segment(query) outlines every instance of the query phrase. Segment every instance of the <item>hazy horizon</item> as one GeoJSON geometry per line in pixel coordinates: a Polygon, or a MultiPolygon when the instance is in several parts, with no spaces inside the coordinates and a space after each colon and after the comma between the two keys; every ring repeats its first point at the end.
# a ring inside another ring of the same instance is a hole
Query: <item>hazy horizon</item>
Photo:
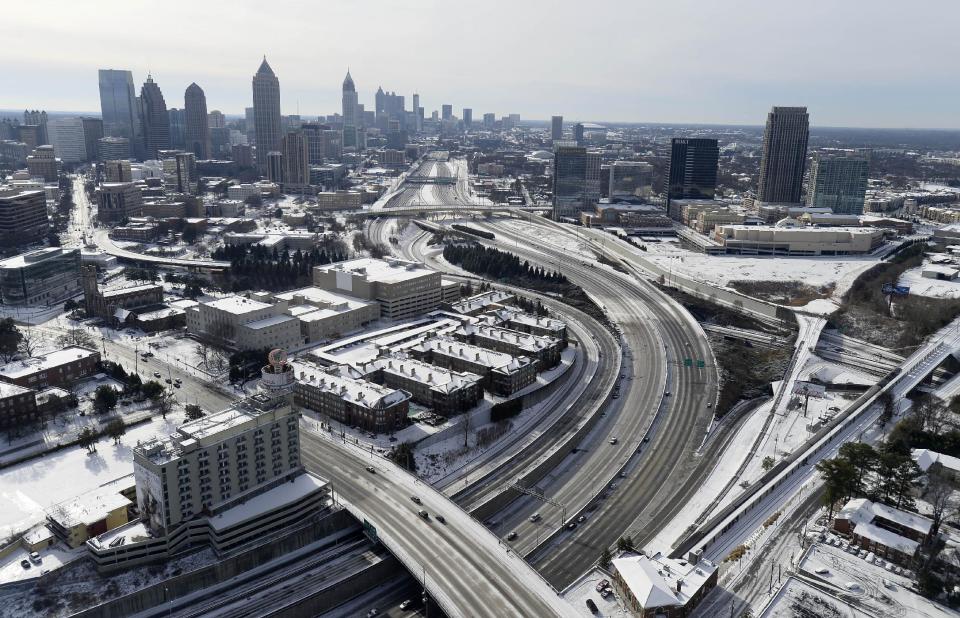
{"type": "Polygon", "coordinates": [[[405,95],[408,110],[417,91],[427,114],[449,102],[458,116],[470,106],[477,120],[485,113],[519,113],[522,119],[546,120],[556,113],[571,121],[650,124],[759,126],[772,105],[806,105],[814,127],[960,130],[956,106],[960,85],[942,76],[953,74],[960,47],[952,25],[960,15],[960,4],[943,0],[920,0],[912,14],[938,16],[916,24],[905,18],[901,4],[889,0],[809,1],[801,7],[759,0],[735,0],[716,6],[685,0],[663,5],[649,1],[610,1],[592,5],[589,16],[572,1],[511,3],[493,0],[467,12],[435,0],[402,4],[376,0],[361,4],[337,0],[317,6],[307,2],[236,3],[223,7],[172,0],[159,11],[145,2],[100,2],[92,12],[84,3],[42,0],[30,11],[16,14],[7,35],[5,78],[19,87],[0,92],[0,109],[99,110],[98,68],[131,69],[138,92],[149,71],[162,90],[168,107],[183,108],[183,90],[194,80],[205,90],[208,108],[239,116],[251,103],[251,79],[264,54],[280,79],[283,114],[314,116],[340,112],[340,85],[349,66],[362,103],[371,110],[377,86],[405,95]]]}

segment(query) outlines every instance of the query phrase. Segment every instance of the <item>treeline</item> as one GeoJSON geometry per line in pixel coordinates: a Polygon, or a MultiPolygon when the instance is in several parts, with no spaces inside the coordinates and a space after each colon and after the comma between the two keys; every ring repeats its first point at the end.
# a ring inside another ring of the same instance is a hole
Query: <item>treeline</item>
{"type": "Polygon", "coordinates": [[[347,252],[336,249],[328,254],[326,249],[314,248],[307,253],[297,249],[292,255],[287,249],[280,253],[274,247],[271,252],[259,244],[250,246],[227,246],[219,248],[213,252],[212,259],[231,262],[230,274],[232,290],[236,292],[251,289],[284,290],[294,286],[304,286],[312,284],[312,268],[316,266],[344,260],[347,252]]]}
{"type": "Polygon", "coordinates": [[[555,271],[548,271],[540,267],[531,265],[526,261],[521,261],[516,255],[476,244],[449,244],[444,248],[443,255],[446,260],[476,274],[486,276],[494,279],[533,280],[556,284],[567,284],[569,280],[565,276],[555,271]]]}
{"type": "Polygon", "coordinates": [[[495,239],[495,234],[460,224],[452,224],[451,228],[464,233],[491,240],[495,239]]]}

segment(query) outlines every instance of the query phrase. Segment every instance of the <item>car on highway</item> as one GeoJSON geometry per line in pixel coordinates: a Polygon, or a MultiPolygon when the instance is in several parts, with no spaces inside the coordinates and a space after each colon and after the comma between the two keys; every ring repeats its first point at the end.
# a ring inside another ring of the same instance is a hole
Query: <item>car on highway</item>
{"type": "Polygon", "coordinates": [[[376,470],[374,466],[366,466],[365,469],[368,473],[375,474],[376,472],[376,470]]]}
{"type": "Polygon", "coordinates": [[[611,437],[609,441],[610,444],[612,445],[616,445],[618,442],[618,438],[616,437],[611,437]]]}
{"type": "Polygon", "coordinates": [[[669,391],[665,391],[664,394],[664,396],[670,396],[671,394],[671,392],[669,391]]]}
{"type": "Polygon", "coordinates": [[[412,607],[413,603],[412,600],[407,599],[400,603],[399,608],[400,610],[404,610],[404,611],[412,607]]]}
{"type": "Polygon", "coordinates": [[[581,515],[577,518],[577,522],[582,523],[586,521],[586,519],[585,515],[581,515]]]}
{"type": "Polygon", "coordinates": [[[573,521],[571,521],[571,522],[566,525],[568,526],[566,526],[568,530],[574,530],[577,526],[577,522],[573,521]]]}
{"type": "Polygon", "coordinates": [[[429,521],[429,513],[425,510],[422,509],[418,511],[418,515],[424,519],[429,521]]]}
{"type": "Polygon", "coordinates": [[[442,524],[445,524],[446,522],[445,518],[441,515],[437,514],[435,517],[436,521],[442,524]]]}
{"type": "Polygon", "coordinates": [[[541,520],[541,516],[539,512],[535,513],[528,518],[531,523],[535,523],[541,520]]]}
{"type": "Polygon", "coordinates": [[[420,498],[417,496],[411,496],[411,498],[410,498],[413,502],[417,504],[421,504],[422,503],[420,498]]]}
{"type": "Polygon", "coordinates": [[[506,539],[507,541],[511,541],[516,539],[518,535],[515,531],[512,531],[506,535],[506,539]]]}

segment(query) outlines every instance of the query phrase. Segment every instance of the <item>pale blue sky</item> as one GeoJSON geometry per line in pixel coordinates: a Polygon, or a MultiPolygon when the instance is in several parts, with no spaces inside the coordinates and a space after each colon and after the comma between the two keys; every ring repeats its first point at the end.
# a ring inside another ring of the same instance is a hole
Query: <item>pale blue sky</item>
{"type": "Polygon", "coordinates": [[[638,0],[578,2],[563,0],[446,0],[352,0],[235,2],[111,0],[36,0],[5,12],[3,63],[0,73],[0,108],[98,111],[97,68],[131,69],[138,89],[149,69],[162,89],[169,107],[183,107],[183,91],[192,80],[205,89],[209,108],[237,114],[251,104],[250,80],[264,53],[280,78],[283,112],[310,115],[339,111],[341,81],[349,64],[362,102],[371,108],[377,85],[408,96],[417,91],[428,114],[443,103],[472,108],[476,119],[486,112],[544,119],[553,114],[584,120],[761,124],[770,105],[808,105],[813,125],[960,128],[960,35],[960,0],[638,0]]]}

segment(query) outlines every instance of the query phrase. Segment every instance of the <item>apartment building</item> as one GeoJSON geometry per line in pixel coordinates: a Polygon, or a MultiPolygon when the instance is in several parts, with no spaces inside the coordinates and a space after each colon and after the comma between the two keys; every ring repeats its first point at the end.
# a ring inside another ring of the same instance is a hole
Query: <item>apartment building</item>
{"type": "Polygon", "coordinates": [[[38,390],[52,386],[67,386],[77,380],[96,373],[100,359],[100,352],[77,346],[69,346],[60,350],[23,360],[14,361],[0,367],[0,380],[24,387],[38,390]]]}
{"type": "Polygon", "coordinates": [[[511,305],[515,302],[515,297],[510,293],[500,290],[491,290],[489,291],[480,293],[447,305],[448,309],[453,312],[464,315],[475,316],[486,311],[500,309],[506,306],[511,305]]]}
{"type": "Polygon", "coordinates": [[[23,387],[13,383],[0,382],[0,429],[4,430],[26,428],[38,420],[39,414],[36,402],[36,391],[32,389],[23,387]]]}
{"type": "Polygon", "coordinates": [[[449,417],[465,412],[477,405],[483,397],[482,376],[472,373],[451,370],[409,357],[393,356],[373,360],[360,368],[369,380],[410,393],[412,400],[419,404],[430,407],[435,413],[449,417]]]}
{"type": "Polygon", "coordinates": [[[310,363],[294,362],[292,366],[296,380],[294,397],[297,404],[325,415],[345,425],[357,426],[367,431],[380,432],[390,432],[405,426],[411,393],[367,381],[360,372],[345,365],[321,368],[310,363]]]}
{"type": "Polygon", "coordinates": [[[382,317],[389,319],[405,319],[414,317],[436,309],[442,300],[441,279],[440,273],[425,268],[417,263],[394,259],[382,260],[370,258],[361,258],[353,260],[315,267],[313,273],[314,285],[323,289],[364,299],[377,301],[380,305],[382,317]]]}
{"type": "Polygon", "coordinates": [[[549,317],[534,315],[514,309],[504,309],[491,313],[495,321],[517,331],[543,336],[556,338],[565,343],[568,341],[567,325],[563,321],[549,317]]]}
{"type": "Polygon", "coordinates": [[[462,342],[446,336],[430,338],[409,349],[409,353],[415,358],[452,370],[474,373],[483,377],[483,387],[500,396],[508,396],[532,384],[536,378],[538,362],[525,356],[513,356],[507,353],[492,350],[462,342]]]}
{"type": "Polygon", "coordinates": [[[453,337],[458,340],[492,350],[509,354],[513,356],[523,356],[537,360],[537,370],[542,371],[556,366],[559,362],[565,345],[561,340],[550,337],[530,334],[503,327],[487,324],[477,323],[463,325],[453,333],[453,337]]]}

